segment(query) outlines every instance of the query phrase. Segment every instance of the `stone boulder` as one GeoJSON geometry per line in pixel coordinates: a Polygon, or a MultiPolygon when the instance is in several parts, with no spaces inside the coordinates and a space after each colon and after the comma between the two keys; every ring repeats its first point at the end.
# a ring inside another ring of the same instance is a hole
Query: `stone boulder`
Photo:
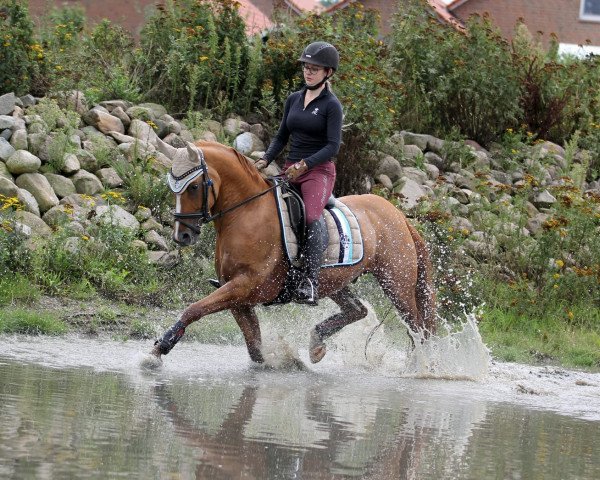
{"type": "Polygon", "coordinates": [[[43,213],[59,203],[59,200],[47,179],[41,173],[25,173],[18,176],[15,183],[20,187],[28,191],[33,195],[39,206],[40,211],[43,213]]]}
{"type": "Polygon", "coordinates": [[[17,98],[14,93],[15,92],[10,92],[0,96],[0,115],[8,115],[12,113],[14,109],[17,104],[17,98]]]}
{"type": "Polygon", "coordinates": [[[96,215],[94,221],[101,224],[114,226],[135,231],[139,230],[140,224],[133,214],[131,214],[118,205],[102,205],[95,208],[96,215]]]}
{"type": "Polygon", "coordinates": [[[101,182],[96,175],[92,174],[86,170],[81,169],[74,174],[71,178],[71,180],[75,186],[77,193],[89,195],[93,195],[104,190],[104,188],[101,182]]]}
{"type": "Polygon", "coordinates": [[[16,150],[13,145],[11,145],[5,138],[1,137],[0,138],[0,160],[5,161],[9,158],[14,154],[16,150]]]}
{"type": "Polygon", "coordinates": [[[42,162],[38,157],[25,150],[19,150],[11,155],[6,162],[6,166],[11,174],[18,175],[25,173],[35,173],[40,167],[42,162]]]}
{"type": "Polygon", "coordinates": [[[64,176],[52,173],[44,173],[44,175],[48,180],[54,191],[59,199],[75,193],[76,193],[76,188],[71,179],[64,177],[64,176]]]}
{"type": "Polygon", "coordinates": [[[377,169],[376,174],[377,175],[383,174],[388,176],[391,180],[393,182],[397,181],[401,176],[402,174],[402,168],[399,161],[390,155],[386,155],[380,162],[377,169]]]}
{"type": "Polygon", "coordinates": [[[32,236],[43,237],[49,237],[52,233],[52,229],[38,216],[30,212],[20,210],[15,213],[15,219],[19,222],[30,227],[32,232],[32,236]]]}
{"type": "Polygon", "coordinates": [[[58,226],[73,222],[77,222],[81,224],[89,224],[87,218],[90,212],[90,209],[74,204],[65,203],[56,206],[47,211],[42,217],[45,223],[51,226],[58,226]]]}
{"type": "Polygon", "coordinates": [[[101,132],[107,134],[112,131],[123,133],[126,131],[122,121],[117,117],[102,111],[96,108],[94,108],[82,116],[83,120],[89,125],[93,126],[101,132]]]}
{"type": "Polygon", "coordinates": [[[39,217],[41,216],[40,209],[37,201],[33,195],[29,191],[22,188],[18,189],[17,197],[19,201],[24,207],[25,211],[29,212],[39,217]]]}
{"type": "Polygon", "coordinates": [[[265,145],[259,137],[253,133],[249,132],[244,132],[236,137],[233,143],[233,147],[241,153],[245,155],[249,155],[253,151],[261,150],[261,151],[265,149],[265,145]]]}

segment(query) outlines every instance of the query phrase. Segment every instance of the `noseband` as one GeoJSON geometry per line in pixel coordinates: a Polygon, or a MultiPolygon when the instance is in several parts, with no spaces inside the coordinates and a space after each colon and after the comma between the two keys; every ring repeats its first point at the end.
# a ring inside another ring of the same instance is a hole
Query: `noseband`
{"type": "Polygon", "coordinates": [[[203,193],[202,208],[200,212],[192,213],[183,213],[173,212],[174,219],[197,234],[199,234],[202,225],[214,221],[229,212],[277,188],[282,183],[276,183],[271,187],[211,216],[208,206],[208,198],[209,186],[211,189],[215,203],[217,198],[215,193],[214,184],[208,173],[208,167],[205,161],[203,153],[201,152],[199,165],[178,176],[173,175],[172,168],[167,175],[167,182],[170,188],[175,194],[179,194],[183,193],[192,181],[202,174],[202,183],[203,193]],[[194,223],[189,223],[185,220],[198,220],[194,223]]]}
{"type": "Polygon", "coordinates": [[[179,194],[183,193],[192,181],[201,175],[202,177],[202,187],[203,195],[201,211],[196,213],[185,213],[173,212],[174,219],[179,222],[199,235],[202,224],[210,222],[214,220],[217,216],[211,216],[208,207],[209,186],[212,189],[213,197],[216,201],[216,196],[213,182],[208,173],[208,167],[204,159],[204,155],[200,154],[200,164],[179,176],[174,175],[172,169],[167,175],[167,182],[170,188],[175,194],[179,194]],[[185,220],[194,220],[198,221],[194,223],[189,223],[185,220]]]}

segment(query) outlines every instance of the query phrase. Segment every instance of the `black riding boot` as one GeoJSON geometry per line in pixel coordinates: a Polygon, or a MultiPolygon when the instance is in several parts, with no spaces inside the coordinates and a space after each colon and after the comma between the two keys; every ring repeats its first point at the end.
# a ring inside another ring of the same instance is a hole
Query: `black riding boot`
{"type": "Polygon", "coordinates": [[[301,304],[318,305],[318,278],[322,260],[323,244],[322,226],[320,221],[316,221],[307,225],[307,234],[303,251],[304,263],[303,273],[306,277],[302,280],[294,294],[294,301],[301,304]]]}

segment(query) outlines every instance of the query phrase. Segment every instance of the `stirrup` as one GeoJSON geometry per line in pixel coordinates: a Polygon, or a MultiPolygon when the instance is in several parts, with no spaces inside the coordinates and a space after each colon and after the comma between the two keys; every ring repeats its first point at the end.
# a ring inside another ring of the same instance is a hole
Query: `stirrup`
{"type": "Polygon", "coordinates": [[[300,304],[304,304],[314,306],[318,305],[318,297],[317,288],[309,278],[306,278],[298,287],[293,293],[293,298],[294,302],[300,304]]]}

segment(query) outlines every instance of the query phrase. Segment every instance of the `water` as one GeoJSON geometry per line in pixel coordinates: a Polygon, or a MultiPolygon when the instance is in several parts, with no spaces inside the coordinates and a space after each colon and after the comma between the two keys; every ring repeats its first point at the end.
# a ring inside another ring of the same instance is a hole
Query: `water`
{"type": "Polygon", "coordinates": [[[0,357],[0,478],[15,479],[75,478],[322,479],[362,478],[371,479],[421,478],[474,479],[491,478],[600,479],[600,374],[491,362],[472,324],[454,336],[424,345],[415,356],[407,356],[407,349],[390,346],[382,329],[375,332],[365,352],[365,340],[372,329],[373,321],[355,325],[337,337],[321,364],[309,365],[304,344],[290,345],[275,331],[267,332],[266,351],[279,370],[252,366],[243,347],[181,342],[166,359],[162,369],[153,373],[141,371],[138,365],[152,342],[125,342],[80,338],[0,337],[3,347],[0,357]],[[282,350],[296,356],[308,366],[302,370],[286,368],[287,363],[277,356],[282,350]],[[468,339],[471,346],[460,349],[468,339]]]}

